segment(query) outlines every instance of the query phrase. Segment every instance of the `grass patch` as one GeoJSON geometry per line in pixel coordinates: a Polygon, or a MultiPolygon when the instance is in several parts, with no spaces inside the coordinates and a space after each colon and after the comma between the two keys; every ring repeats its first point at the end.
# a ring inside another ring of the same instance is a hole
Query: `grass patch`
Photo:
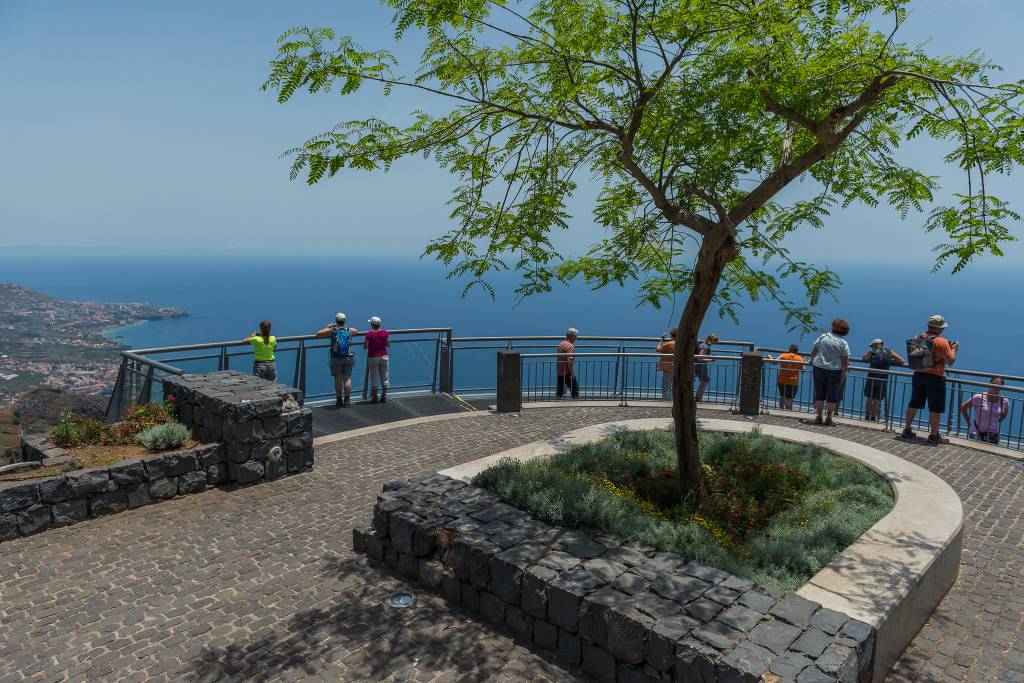
{"type": "Polygon", "coordinates": [[[599,530],[652,545],[759,582],[790,591],[797,589],[892,509],[895,497],[886,479],[859,463],[816,447],[785,443],[754,431],[748,434],[700,433],[700,446],[709,488],[684,500],[675,493],[675,445],[671,430],[627,432],[548,458],[521,463],[507,458],[477,475],[472,483],[498,493],[504,500],[549,523],[568,527],[599,530]]]}

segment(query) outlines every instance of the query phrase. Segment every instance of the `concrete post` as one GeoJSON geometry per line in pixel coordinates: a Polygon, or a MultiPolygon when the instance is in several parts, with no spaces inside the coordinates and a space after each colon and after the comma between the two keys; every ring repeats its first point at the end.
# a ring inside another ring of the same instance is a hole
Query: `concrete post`
{"type": "Polygon", "coordinates": [[[759,415],[759,409],[764,361],[761,353],[749,352],[744,352],[741,357],[740,367],[739,406],[739,414],[754,416],[759,415]]]}
{"type": "Polygon", "coordinates": [[[497,413],[520,412],[522,408],[521,365],[521,357],[519,352],[514,350],[497,351],[497,382],[496,386],[497,398],[497,413]]]}
{"type": "Polygon", "coordinates": [[[440,393],[453,393],[453,380],[452,351],[450,345],[442,344],[440,350],[439,387],[440,393]]]}

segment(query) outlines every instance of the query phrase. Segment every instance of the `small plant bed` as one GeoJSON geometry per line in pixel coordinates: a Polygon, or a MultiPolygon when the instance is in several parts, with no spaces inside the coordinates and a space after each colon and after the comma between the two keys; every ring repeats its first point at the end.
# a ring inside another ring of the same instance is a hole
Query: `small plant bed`
{"type": "Polygon", "coordinates": [[[683,498],[677,477],[674,435],[668,430],[625,433],[560,454],[523,463],[508,458],[475,476],[473,484],[496,492],[506,501],[551,524],[606,532],[652,545],[753,580],[789,591],[796,590],[893,508],[894,496],[888,481],[865,466],[816,447],[788,444],[758,433],[731,435],[704,432],[699,436],[706,486],[683,498]]]}
{"type": "Polygon", "coordinates": [[[176,421],[176,409],[174,403],[163,404],[152,403],[131,407],[122,423],[109,424],[99,419],[79,417],[65,410],[49,437],[50,442],[66,451],[72,460],[59,465],[42,467],[30,471],[0,475],[0,481],[28,480],[58,475],[72,470],[103,468],[124,460],[145,458],[161,452],[191,448],[199,445],[186,426],[176,421]]]}

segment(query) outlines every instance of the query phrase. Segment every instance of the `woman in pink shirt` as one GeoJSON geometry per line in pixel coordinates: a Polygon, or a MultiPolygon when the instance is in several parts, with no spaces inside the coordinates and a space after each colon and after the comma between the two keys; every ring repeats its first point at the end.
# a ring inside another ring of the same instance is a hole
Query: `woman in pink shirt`
{"type": "Polygon", "coordinates": [[[999,395],[1000,391],[999,387],[1005,383],[1001,377],[992,377],[989,382],[991,386],[986,393],[978,393],[974,395],[960,406],[960,412],[969,425],[968,436],[989,443],[997,445],[999,440],[1001,422],[1006,418],[1009,408],[1009,400],[999,395]]]}
{"type": "Polygon", "coordinates": [[[381,328],[382,322],[380,317],[372,316],[368,322],[372,328],[365,333],[364,342],[364,347],[367,351],[367,357],[371,396],[371,403],[378,403],[378,385],[381,389],[379,402],[386,402],[389,379],[389,364],[388,349],[390,345],[389,334],[387,330],[381,328]]]}

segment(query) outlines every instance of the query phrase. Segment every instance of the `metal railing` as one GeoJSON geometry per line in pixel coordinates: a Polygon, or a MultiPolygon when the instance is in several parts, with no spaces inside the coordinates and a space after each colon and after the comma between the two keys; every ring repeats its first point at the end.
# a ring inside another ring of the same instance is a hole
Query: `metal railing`
{"type": "MultiPolygon", "coordinates": [[[[961,413],[961,406],[975,395],[997,386],[1007,401],[1007,414],[999,423],[999,445],[1016,450],[1024,450],[1024,387],[1010,384],[994,385],[977,379],[998,376],[1009,382],[1022,382],[1024,378],[967,370],[947,370],[946,391],[946,407],[940,422],[940,429],[946,435],[972,439],[970,424],[961,413]]],[[[912,391],[913,372],[906,370],[887,370],[875,369],[851,363],[836,415],[849,419],[868,421],[868,401],[877,396],[879,410],[875,420],[888,430],[897,431],[906,427],[906,411],[912,391]]],[[[792,411],[814,414],[812,371],[808,362],[765,358],[765,367],[762,377],[762,407],[768,411],[781,407],[783,390],[778,380],[780,371],[798,372],[798,379],[792,400],[792,411]]],[[[911,427],[916,430],[928,431],[929,411],[918,410],[911,427]]],[[[973,407],[969,415],[975,419],[973,407]]]]}
{"type": "MultiPolygon", "coordinates": [[[[107,420],[112,421],[119,419],[130,405],[162,398],[162,381],[168,376],[237,368],[251,369],[252,355],[250,344],[239,341],[219,342],[123,351],[118,375],[107,409],[107,420]]],[[[391,376],[401,378],[400,382],[393,382],[389,390],[395,393],[439,391],[442,349],[450,345],[452,328],[389,329],[390,342],[389,355],[401,370],[391,376]]],[[[330,339],[311,335],[277,337],[275,353],[278,369],[278,381],[301,390],[310,402],[334,396],[333,381],[328,371],[330,339]]],[[[353,394],[367,397],[369,389],[368,364],[363,362],[361,371],[353,375],[353,394]]],[[[353,352],[359,354],[361,343],[356,341],[366,333],[360,332],[353,336],[353,352]]]]}
{"type": "MultiPolygon", "coordinates": [[[[666,387],[663,381],[666,373],[658,368],[659,362],[672,357],[661,354],[648,352],[577,352],[573,353],[572,376],[578,385],[578,400],[615,401],[627,406],[630,401],[671,400],[671,392],[665,393],[666,387]]],[[[521,354],[522,363],[521,374],[523,402],[542,402],[572,397],[572,387],[565,387],[566,381],[559,381],[559,366],[565,364],[565,354],[552,353],[521,354]],[[563,396],[558,395],[559,384],[563,384],[563,396]]],[[[694,356],[696,366],[706,372],[708,382],[702,398],[704,402],[729,405],[735,405],[738,399],[739,383],[739,355],[694,356]]]]}

